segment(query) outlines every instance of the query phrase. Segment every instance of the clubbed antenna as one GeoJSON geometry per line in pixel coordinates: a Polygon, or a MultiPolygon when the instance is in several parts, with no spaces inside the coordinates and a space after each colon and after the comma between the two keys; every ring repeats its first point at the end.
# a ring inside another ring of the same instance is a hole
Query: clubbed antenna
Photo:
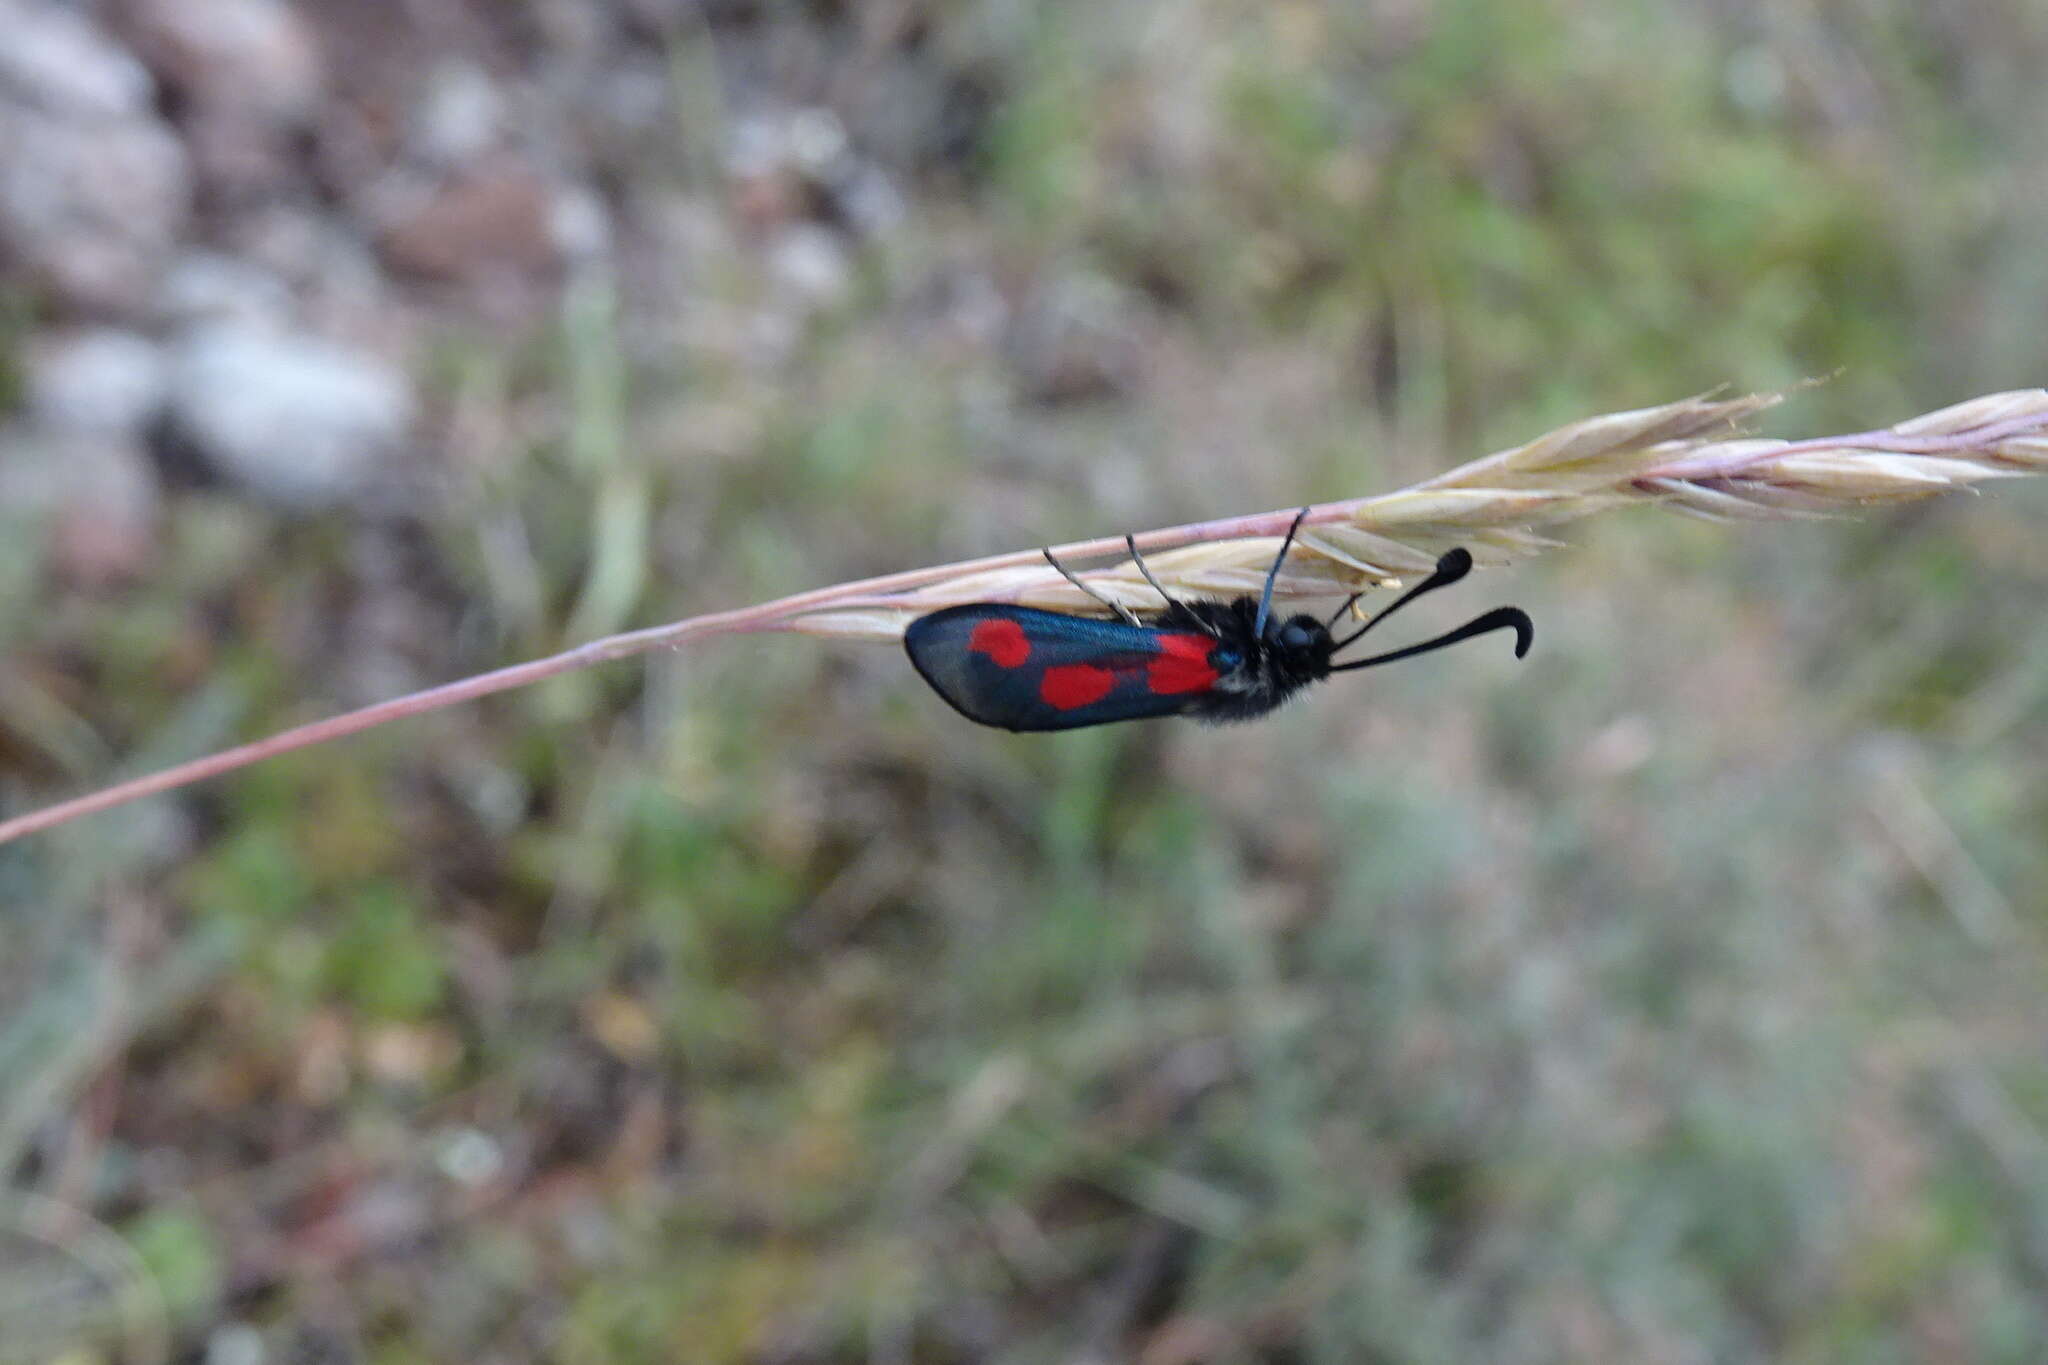
{"type": "MultiPolygon", "coordinates": [[[[1472,559],[1469,552],[1460,547],[1441,555],[1433,574],[1369,619],[1355,632],[1333,645],[1333,654],[1347,647],[1404,606],[1427,593],[1456,583],[1468,574],[1472,566],[1472,559]]],[[[1355,593],[1329,619],[1326,625],[1333,624],[1358,601],[1363,594],[1355,593]]]]}
{"type": "Polygon", "coordinates": [[[1510,628],[1516,631],[1515,656],[1524,658],[1533,642],[1533,624],[1525,612],[1516,607],[1502,607],[1491,611],[1443,635],[1422,643],[1333,667],[1330,672],[1351,671],[1393,662],[1438,650],[1493,631],[1510,628]]]}

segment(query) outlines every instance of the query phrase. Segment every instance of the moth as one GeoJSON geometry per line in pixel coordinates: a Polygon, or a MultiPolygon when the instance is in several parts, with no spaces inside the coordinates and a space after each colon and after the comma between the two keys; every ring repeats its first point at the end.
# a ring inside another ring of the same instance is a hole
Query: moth
{"type": "Polygon", "coordinates": [[[1403,606],[1465,577],[1473,566],[1470,554],[1460,547],[1441,556],[1432,574],[1340,640],[1331,629],[1364,594],[1354,595],[1326,619],[1301,614],[1279,620],[1271,611],[1275,583],[1308,509],[1304,507],[1291,524],[1258,598],[1187,602],[1175,598],[1159,584],[1128,534],[1125,541],[1143,577],[1163,599],[1164,610],[1150,623],[1092,589],[1045,550],[1049,564],[1113,613],[1116,620],[998,603],[974,603],[945,608],[914,620],[905,631],[904,646],[919,675],[957,712],[977,723],[1018,732],[1054,731],[1175,714],[1213,723],[1248,721],[1268,714],[1310,685],[1336,674],[1408,659],[1504,628],[1515,631],[1515,657],[1525,657],[1533,640],[1533,623],[1516,607],[1498,607],[1441,636],[1390,652],[1338,662],[1339,655],[1403,606]]]}

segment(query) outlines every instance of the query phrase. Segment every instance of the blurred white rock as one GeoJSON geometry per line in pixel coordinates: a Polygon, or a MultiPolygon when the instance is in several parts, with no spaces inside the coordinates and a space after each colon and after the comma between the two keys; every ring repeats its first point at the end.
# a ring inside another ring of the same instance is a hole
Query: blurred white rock
{"type": "Polygon", "coordinates": [[[94,313],[130,313],[145,301],[156,273],[189,218],[192,193],[190,169],[183,145],[154,115],[108,118],[97,114],[55,113],[28,103],[0,98],[0,254],[12,254],[33,278],[67,304],[94,313]]]}
{"type": "Polygon", "coordinates": [[[49,568],[63,581],[93,588],[130,579],[145,571],[154,553],[160,492],[155,467],[138,439],[108,432],[50,431],[25,423],[0,427],[0,533],[28,532],[42,551],[49,568]]]}
{"type": "Polygon", "coordinates": [[[383,360],[313,336],[219,323],[190,332],[175,343],[172,354],[170,410],[175,430],[212,469],[257,497],[290,510],[319,510],[362,496],[408,439],[416,405],[406,374],[383,360]]]}
{"type": "Polygon", "coordinates": [[[153,313],[162,322],[178,326],[206,322],[234,322],[252,326],[276,324],[292,315],[295,301],[291,290],[281,277],[248,260],[204,249],[192,249],[178,255],[161,276],[153,302],[153,313]]]}
{"type": "Polygon", "coordinates": [[[556,190],[549,217],[550,236],[562,259],[573,264],[587,263],[607,257],[614,247],[614,233],[610,213],[603,199],[595,190],[583,185],[567,185],[556,190]]]}
{"type": "Polygon", "coordinates": [[[27,359],[26,404],[30,416],[44,429],[130,437],[140,436],[161,413],[167,389],[166,363],[159,346],[137,333],[111,328],[96,328],[41,339],[30,348],[27,359]]]}
{"type": "Polygon", "coordinates": [[[432,71],[408,121],[408,151],[425,164],[445,169],[471,163],[493,149],[499,139],[506,115],[505,100],[483,67],[470,61],[444,61],[432,71]]]}
{"type": "Polygon", "coordinates": [[[821,225],[797,222],[782,229],[767,246],[768,267],[775,282],[793,298],[810,307],[826,307],[841,301],[852,285],[852,261],[838,233],[821,225]]]}
{"type": "Polygon", "coordinates": [[[137,54],[168,84],[193,105],[209,111],[231,110],[288,125],[310,119],[325,91],[322,56],[310,29],[285,0],[129,0],[124,11],[137,54]]]}
{"type": "Polygon", "coordinates": [[[9,0],[0,9],[0,93],[50,113],[108,119],[149,115],[155,86],[145,67],[88,17],[74,8],[32,1],[9,0]]]}

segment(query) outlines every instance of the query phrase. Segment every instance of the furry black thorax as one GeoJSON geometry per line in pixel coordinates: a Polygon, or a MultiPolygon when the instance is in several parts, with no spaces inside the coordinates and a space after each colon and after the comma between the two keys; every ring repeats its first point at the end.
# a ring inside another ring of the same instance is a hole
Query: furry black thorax
{"type": "Polygon", "coordinates": [[[1201,631],[1217,639],[1208,659],[1219,675],[1213,689],[1194,700],[1183,714],[1210,723],[1244,722],[1269,713],[1309,685],[1329,677],[1335,645],[1330,631],[1315,616],[1269,617],[1263,633],[1256,629],[1260,603],[1249,596],[1227,603],[1208,601],[1173,604],[1159,623],[1163,628],[1201,631]]]}

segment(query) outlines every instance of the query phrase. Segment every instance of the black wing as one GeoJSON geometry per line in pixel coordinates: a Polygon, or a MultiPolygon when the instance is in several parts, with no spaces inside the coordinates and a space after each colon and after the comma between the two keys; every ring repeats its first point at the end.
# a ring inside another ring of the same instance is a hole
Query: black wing
{"type": "Polygon", "coordinates": [[[971,604],[944,609],[913,621],[904,634],[905,648],[915,668],[942,698],[972,721],[1014,731],[1048,731],[1182,713],[1210,689],[1218,674],[1209,657],[1216,642],[1210,636],[1000,604],[971,604]]]}

